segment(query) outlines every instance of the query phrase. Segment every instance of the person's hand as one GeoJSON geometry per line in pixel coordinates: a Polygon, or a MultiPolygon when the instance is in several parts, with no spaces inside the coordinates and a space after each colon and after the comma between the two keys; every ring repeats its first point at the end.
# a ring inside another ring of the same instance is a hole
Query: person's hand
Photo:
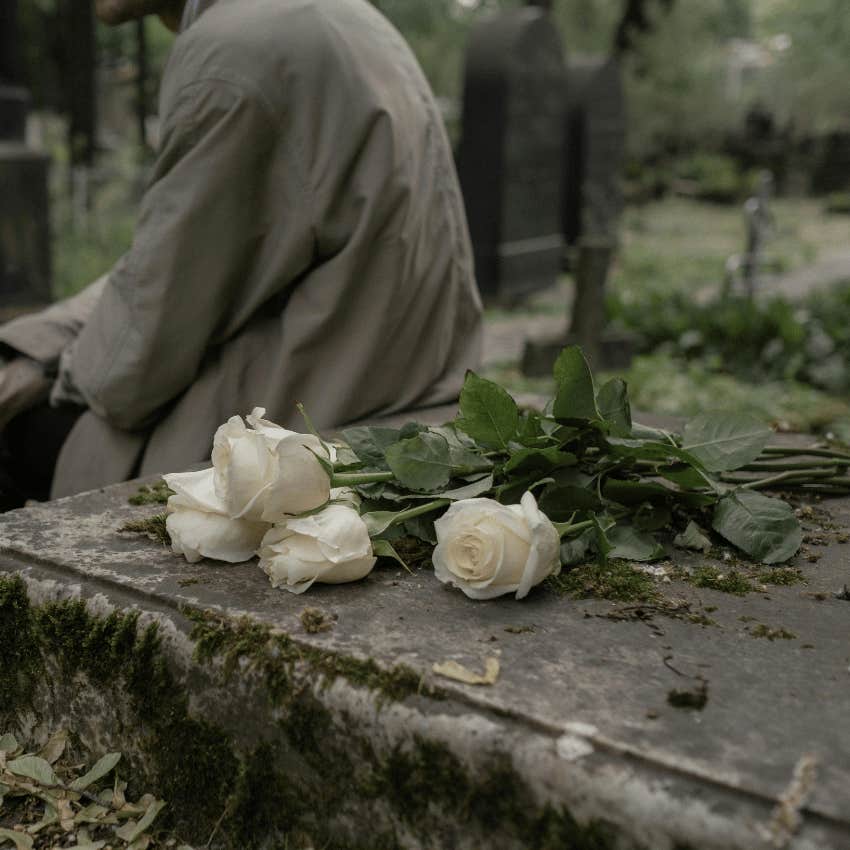
{"type": "Polygon", "coordinates": [[[0,431],[17,415],[40,404],[48,399],[53,380],[45,375],[42,365],[36,361],[25,357],[18,357],[0,366],[0,431]]]}

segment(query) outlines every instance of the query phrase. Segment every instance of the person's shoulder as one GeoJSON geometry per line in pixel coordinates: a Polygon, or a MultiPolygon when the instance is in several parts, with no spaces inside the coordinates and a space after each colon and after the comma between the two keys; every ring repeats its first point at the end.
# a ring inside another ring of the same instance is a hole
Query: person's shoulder
{"type": "Polygon", "coordinates": [[[218,0],[175,41],[171,62],[172,69],[189,77],[231,75],[241,71],[249,77],[256,77],[271,69],[279,74],[285,65],[297,66],[321,60],[326,63],[335,59],[343,65],[361,51],[364,42],[371,42],[371,50],[379,52],[396,33],[368,0],[218,0]]]}

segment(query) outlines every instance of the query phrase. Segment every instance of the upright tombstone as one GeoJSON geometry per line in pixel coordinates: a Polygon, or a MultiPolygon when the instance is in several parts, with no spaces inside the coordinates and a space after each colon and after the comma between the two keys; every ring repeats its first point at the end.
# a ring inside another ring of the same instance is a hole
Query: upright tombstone
{"type": "Polygon", "coordinates": [[[0,139],[0,321],[45,304],[50,301],[50,243],[47,182],[49,160],[47,156],[27,146],[22,135],[18,133],[20,96],[6,97],[6,91],[0,91],[0,127],[5,133],[0,139]]]}
{"type": "Polygon", "coordinates": [[[472,33],[467,53],[462,115],[462,132],[457,159],[475,256],[478,285],[485,299],[511,303],[529,292],[554,284],[559,273],[564,241],[560,221],[561,148],[566,105],[563,95],[566,83],[566,69],[560,36],[545,6],[531,5],[503,12],[479,25],[472,33]]]}
{"type": "Polygon", "coordinates": [[[559,351],[566,344],[579,344],[598,368],[616,368],[629,364],[633,343],[628,335],[613,333],[607,328],[606,283],[617,243],[623,206],[622,173],[625,150],[626,110],[620,65],[614,57],[577,57],[570,62],[568,86],[564,94],[567,106],[562,136],[563,178],[561,186],[561,226],[575,278],[575,294],[570,325],[566,333],[554,339],[527,341],[523,359],[523,372],[532,375],[548,374],[559,351]]]}
{"type": "Polygon", "coordinates": [[[616,245],[623,206],[622,177],[625,152],[626,126],[626,108],[620,63],[613,57],[586,56],[573,59],[569,67],[568,109],[562,150],[565,163],[562,193],[562,216],[565,240],[572,247],[584,240],[604,240],[616,245]]]}

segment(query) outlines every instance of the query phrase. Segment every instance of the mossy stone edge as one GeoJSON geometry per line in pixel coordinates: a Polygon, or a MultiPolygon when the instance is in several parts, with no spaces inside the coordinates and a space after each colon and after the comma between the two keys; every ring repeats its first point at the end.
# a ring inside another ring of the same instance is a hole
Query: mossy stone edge
{"type": "Polygon", "coordinates": [[[537,850],[607,850],[626,845],[611,824],[600,821],[579,824],[568,810],[538,800],[514,768],[509,752],[488,752],[466,763],[444,742],[413,731],[404,739],[376,743],[330,697],[338,679],[360,690],[379,712],[392,703],[423,701],[433,709],[444,695],[423,685],[415,671],[400,665],[387,671],[370,659],[360,660],[297,643],[289,635],[247,618],[236,621],[193,609],[171,618],[112,608],[102,597],[44,599],[18,574],[0,573],[0,730],[36,739],[62,724],[71,728],[79,751],[98,757],[109,747],[125,753],[124,778],[160,795],[170,803],[162,825],[185,841],[222,850],[309,846],[346,850],[390,850],[394,848],[486,847],[537,850]]]}

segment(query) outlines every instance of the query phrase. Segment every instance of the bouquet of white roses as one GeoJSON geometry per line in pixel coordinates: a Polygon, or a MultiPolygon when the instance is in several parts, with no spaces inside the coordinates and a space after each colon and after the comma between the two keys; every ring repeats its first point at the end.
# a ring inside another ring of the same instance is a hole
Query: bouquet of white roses
{"type": "Polygon", "coordinates": [[[273,585],[301,594],[314,583],[343,583],[365,578],[381,555],[401,560],[393,543],[410,536],[433,546],[432,558],[436,579],[457,586],[470,598],[487,599],[512,592],[519,600],[545,578],[589,558],[649,561],[666,555],[659,534],[698,548],[710,546],[708,527],[750,557],[771,564],[788,560],[800,548],[802,531],[790,506],[759,491],[773,485],[842,493],[850,484],[844,476],[850,457],[837,451],[767,448],[772,429],[743,414],[703,414],[687,424],[681,436],[632,423],[625,382],[615,378],[597,389],[580,348],[565,348],[555,366],[556,393],[543,411],[521,409],[503,388],[470,372],[461,393],[458,418],[442,426],[356,427],[343,432],[344,440],[329,444],[317,434],[291,432],[265,420],[261,407],[245,418],[233,417],[215,433],[211,469],[164,476],[173,493],[168,502],[167,527],[174,551],[192,561],[207,557],[233,563],[256,557],[273,585]],[[792,453],[819,458],[801,463],[784,462],[792,453]]]}

